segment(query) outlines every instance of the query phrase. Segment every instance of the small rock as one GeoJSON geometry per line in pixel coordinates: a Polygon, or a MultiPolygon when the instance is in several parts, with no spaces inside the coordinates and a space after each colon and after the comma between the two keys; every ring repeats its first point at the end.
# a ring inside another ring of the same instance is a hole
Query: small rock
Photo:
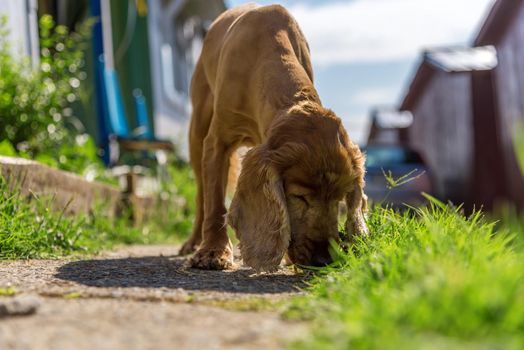
{"type": "Polygon", "coordinates": [[[12,316],[20,316],[31,315],[35,313],[41,304],[40,299],[35,296],[21,296],[10,298],[4,298],[0,299],[0,318],[12,316]]]}
{"type": "Polygon", "coordinates": [[[123,291],[119,290],[115,290],[117,291],[112,291],[111,293],[111,297],[114,298],[120,298],[124,296],[124,295],[123,291]]]}

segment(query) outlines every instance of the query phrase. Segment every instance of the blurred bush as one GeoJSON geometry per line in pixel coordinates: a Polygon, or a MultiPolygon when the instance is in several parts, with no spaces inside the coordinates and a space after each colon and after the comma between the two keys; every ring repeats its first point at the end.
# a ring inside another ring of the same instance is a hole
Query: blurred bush
{"type": "Polygon", "coordinates": [[[97,148],[93,140],[84,132],[82,123],[74,116],[71,106],[79,97],[82,81],[86,79],[86,74],[83,69],[84,65],[84,50],[88,40],[92,21],[85,21],[75,32],[71,32],[64,26],[56,25],[51,16],[45,15],[39,21],[41,55],[39,68],[34,70],[28,58],[15,59],[12,55],[7,37],[7,17],[0,17],[0,116],[2,123],[0,130],[0,154],[34,159],[59,168],[80,173],[104,169],[97,155],[97,148]]]}

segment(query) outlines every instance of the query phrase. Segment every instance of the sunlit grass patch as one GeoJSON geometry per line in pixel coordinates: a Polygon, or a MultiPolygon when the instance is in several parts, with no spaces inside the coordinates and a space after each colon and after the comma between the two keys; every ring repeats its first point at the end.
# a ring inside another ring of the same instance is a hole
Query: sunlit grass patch
{"type": "Polygon", "coordinates": [[[288,311],[287,316],[313,320],[312,335],[294,346],[298,349],[518,349],[524,348],[524,254],[520,243],[522,231],[516,223],[507,228],[502,225],[495,232],[495,223],[488,222],[479,212],[467,218],[457,209],[432,200],[432,206],[411,212],[399,213],[389,209],[375,208],[370,214],[368,222],[372,236],[356,243],[353,250],[342,255],[339,268],[329,268],[312,282],[309,295],[298,299],[288,311]]]}
{"type": "MultiPolygon", "coordinates": [[[[135,228],[127,218],[111,218],[103,208],[88,214],[71,217],[50,209],[52,198],[23,198],[17,190],[10,189],[6,182],[0,176],[0,260],[10,259],[51,258],[70,255],[95,253],[103,249],[110,249],[116,245],[125,244],[172,243],[178,242],[190,232],[193,215],[193,209],[191,205],[185,205],[181,208],[173,208],[173,213],[166,218],[153,218],[141,226],[135,228]]],[[[185,185],[176,192],[184,195],[192,192],[192,186],[188,181],[179,183],[185,185]]],[[[179,174],[187,175],[187,168],[172,170],[175,175],[179,174]]]]}

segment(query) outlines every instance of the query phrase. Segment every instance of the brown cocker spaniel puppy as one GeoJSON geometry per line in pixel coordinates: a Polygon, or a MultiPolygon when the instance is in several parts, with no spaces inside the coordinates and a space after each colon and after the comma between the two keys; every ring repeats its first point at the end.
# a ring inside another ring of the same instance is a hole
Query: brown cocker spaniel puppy
{"type": "Polygon", "coordinates": [[[226,11],[211,26],[205,38],[202,53],[195,70],[192,83],[193,114],[190,129],[190,157],[198,185],[197,212],[193,234],[181,249],[181,254],[195,253],[190,260],[191,266],[206,269],[225,269],[231,267],[233,259],[232,246],[226,232],[226,218],[237,234],[244,263],[259,271],[270,271],[277,268],[286,253],[292,263],[307,265],[320,265],[330,262],[329,241],[339,240],[337,221],[339,201],[345,199],[348,210],[346,228],[349,235],[363,235],[368,233],[362,212],[365,208],[364,181],[364,158],[357,146],[351,142],[339,118],[331,111],[322,106],[313,84],[313,76],[308,45],[298,25],[285,8],[277,5],[266,6],[246,5],[226,11]],[[231,158],[240,146],[254,147],[245,155],[237,188],[228,215],[225,204],[225,194],[231,158]]]}

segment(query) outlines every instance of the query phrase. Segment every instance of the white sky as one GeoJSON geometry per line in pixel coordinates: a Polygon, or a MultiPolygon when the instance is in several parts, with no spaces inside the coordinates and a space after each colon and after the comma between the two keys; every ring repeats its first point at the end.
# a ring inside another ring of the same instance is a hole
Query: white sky
{"type": "Polygon", "coordinates": [[[317,5],[310,5],[297,3],[288,7],[301,26],[311,46],[315,63],[320,64],[385,61],[413,58],[421,47],[440,45],[464,41],[477,27],[480,19],[484,14],[488,0],[355,0],[343,2],[318,1],[317,5]]]}
{"type": "MultiPolygon", "coordinates": [[[[494,0],[309,0],[293,0],[271,1],[261,0],[260,4],[280,3],[286,7],[298,21],[310,45],[318,90],[323,102],[343,119],[352,137],[358,142],[364,142],[367,137],[368,112],[373,106],[397,104],[400,100],[422,49],[428,47],[467,44],[471,42],[488,10],[494,0]],[[379,70],[385,78],[376,77],[379,70]]],[[[229,5],[236,5],[250,1],[236,0],[228,0],[229,5]]]]}

